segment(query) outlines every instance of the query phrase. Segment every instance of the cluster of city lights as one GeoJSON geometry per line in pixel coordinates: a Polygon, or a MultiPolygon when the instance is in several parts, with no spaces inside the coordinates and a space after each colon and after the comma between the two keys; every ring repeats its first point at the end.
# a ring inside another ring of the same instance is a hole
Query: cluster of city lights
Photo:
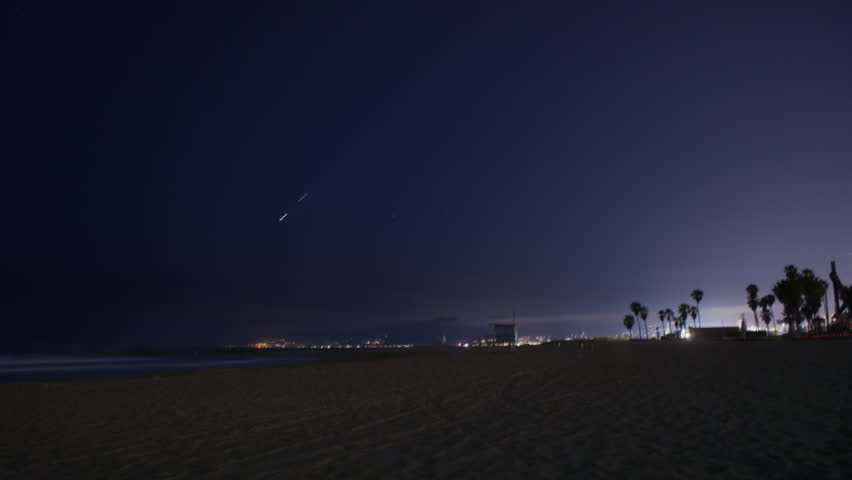
{"type": "Polygon", "coordinates": [[[493,337],[478,338],[465,342],[460,342],[456,344],[457,347],[466,348],[495,347],[502,347],[521,346],[528,345],[532,346],[541,345],[552,340],[550,336],[523,336],[518,338],[516,343],[504,342],[499,342],[493,337]]]}
{"type": "Polygon", "coordinates": [[[518,338],[517,345],[532,345],[530,346],[541,345],[551,341],[551,336],[522,336],[518,338]]]}
{"type": "MultiPolygon", "coordinates": [[[[342,343],[338,342],[320,343],[301,343],[281,338],[261,340],[247,346],[253,349],[306,349],[311,350],[334,349],[397,349],[412,348],[414,344],[389,344],[382,338],[376,338],[364,340],[359,343],[342,343]]],[[[519,336],[516,343],[502,342],[497,342],[496,338],[489,336],[458,343],[454,346],[465,348],[488,347],[535,346],[552,341],[550,336],[519,336]]]]}
{"type": "Polygon", "coordinates": [[[264,340],[250,344],[248,348],[259,349],[307,349],[311,350],[332,349],[393,349],[410,348],[414,346],[410,344],[386,344],[382,338],[377,339],[369,339],[357,344],[342,344],[338,342],[324,343],[299,343],[294,341],[282,339],[264,340]]]}

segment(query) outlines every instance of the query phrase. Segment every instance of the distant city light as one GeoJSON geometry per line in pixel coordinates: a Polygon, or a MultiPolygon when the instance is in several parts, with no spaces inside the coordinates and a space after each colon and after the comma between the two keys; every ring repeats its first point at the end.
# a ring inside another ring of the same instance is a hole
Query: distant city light
{"type": "Polygon", "coordinates": [[[413,344],[387,344],[383,338],[372,338],[359,343],[343,343],[335,341],[320,343],[302,343],[282,338],[278,339],[268,339],[262,340],[249,344],[248,347],[254,349],[356,349],[368,348],[377,349],[388,349],[411,348],[413,344]]]}

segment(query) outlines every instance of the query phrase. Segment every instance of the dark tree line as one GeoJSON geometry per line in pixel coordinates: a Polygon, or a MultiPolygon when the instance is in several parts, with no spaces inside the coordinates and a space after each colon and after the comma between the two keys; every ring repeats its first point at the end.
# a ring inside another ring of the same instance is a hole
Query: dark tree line
{"type": "Polygon", "coordinates": [[[808,332],[818,332],[827,320],[818,316],[819,312],[828,289],[828,283],[816,276],[811,269],[803,269],[800,273],[796,266],[789,265],[784,269],[785,277],[774,285],[773,292],[783,307],[783,322],[788,325],[788,332],[797,333],[801,331],[803,321],[807,324],[808,332]]]}
{"type": "MultiPolygon", "coordinates": [[[[768,334],[772,322],[778,332],[777,321],[774,314],[773,307],[777,300],[783,307],[782,322],[787,325],[788,334],[817,333],[828,330],[828,319],[819,315],[828,291],[828,282],[816,276],[811,269],[800,270],[794,265],[789,265],[784,268],[784,277],[772,286],[772,293],[760,297],[758,285],[750,284],[745,289],[747,306],[752,311],[755,327],[759,329],[761,320],[768,334]]],[[[668,327],[669,332],[677,331],[681,335],[691,317],[693,327],[701,326],[699,305],[703,297],[703,291],[695,289],[690,295],[695,305],[681,303],[675,310],[668,308],[658,310],[657,315],[663,331],[668,327]]],[[[632,338],[632,327],[638,324],[639,339],[643,338],[643,323],[644,325],[644,338],[649,340],[650,336],[647,324],[648,309],[638,301],[633,301],[629,307],[630,313],[624,317],[623,323],[632,338]]],[[[848,304],[852,301],[852,289],[846,289],[840,293],[840,297],[848,304]]]]}
{"type": "MultiPolygon", "coordinates": [[[[688,323],[690,317],[694,328],[696,325],[696,319],[700,327],[700,311],[698,305],[703,298],[703,291],[696,289],[691,292],[690,296],[695,301],[695,305],[683,303],[677,307],[677,313],[673,310],[669,308],[658,310],[657,316],[662,326],[662,330],[665,331],[667,325],[670,332],[677,330],[679,334],[685,329],[688,323]]],[[[624,317],[623,323],[632,339],[632,329],[635,324],[639,324],[639,339],[643,338],[642,327],[644,323],[644,339],[650,339],[650,336],[647,324],[647,318],[649,313],[648,308],[636,300],[630,304],[629,309],[631,313],[624,317]],[[641,320],[642,323],[637,323],[641,320]]]]}
{"type": "Polygon", "coordinates": [[[752,283],[746,287],[746,302],[749,308],[754,313],[755,324],[759,327],[757,310],[760,309],[760,318],[764,323],[768,333],[770,322],[775,321],[774,314],[772,308],[776,300],[783,306],[783,313],[782,322],[787,325],[789,334],[803,333],[802,325],[804,322],[807,333],[819,333],[827,324],[827,320],[819,315],[821,309],[828,290],[828,282],[816,276],[812,270],[808,269],[799,270],[795,265],[789,265],[784,268],[784,277],[773,286],[771,294],[758,298],[758,287],[752,283]]]}

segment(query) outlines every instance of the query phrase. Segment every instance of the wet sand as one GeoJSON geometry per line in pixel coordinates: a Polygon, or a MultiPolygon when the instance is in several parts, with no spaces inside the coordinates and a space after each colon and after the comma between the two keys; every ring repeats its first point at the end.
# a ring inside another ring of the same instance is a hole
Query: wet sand
{"type": "Polygon", "coordinates": [[[267,368],[224,370],[130,378],[0,385],[0,477],[7,478],[503,478],[825,478],[852,478],[852,345],[851,341],[750,342],[746,343],[589,343],[582,352],[574,344],[497,352],[473,351],[419,351],[412,355],[267,368]]]}

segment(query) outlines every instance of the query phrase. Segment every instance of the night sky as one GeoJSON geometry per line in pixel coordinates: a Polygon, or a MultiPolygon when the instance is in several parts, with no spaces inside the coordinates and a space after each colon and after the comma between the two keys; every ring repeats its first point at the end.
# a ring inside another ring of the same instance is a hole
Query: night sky
{"type": "Polygon", "coordinates": [[[3,348],[73,348],[237,344],[268,336],[319,338],[387,334],[390,340],[429,342],[445,331],[452,341],[487,331],[487,323],[517,314],[520,334],[618,334],[630,301],[639,300],[652,312],[688,301],[691,289],[703,289],[702,316],[706,324],[732,323],[746,308],[744,286],[756,282],[764,295],[790,262],[827,278],[830,259],[836,259],[841,278],[852,284],[852,6],[847,2],[748,3],[554,2],[236,2],[232,3],[24,2],[4,4],[4,128],[3,348]]]}

